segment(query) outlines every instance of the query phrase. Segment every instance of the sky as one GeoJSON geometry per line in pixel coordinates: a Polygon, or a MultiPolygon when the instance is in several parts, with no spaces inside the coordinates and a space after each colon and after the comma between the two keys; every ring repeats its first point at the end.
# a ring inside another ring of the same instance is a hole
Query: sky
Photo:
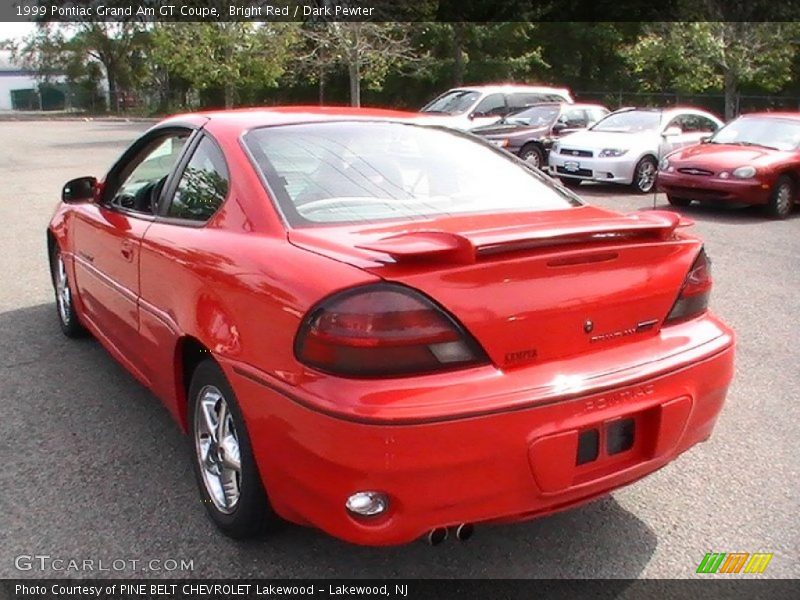
{"type": "Polygon", "coordinates": [[[35,30],[35,26],[33,23],[25,22],[0,22],[0,41],[9,39],[18,41],[35,30]]]}

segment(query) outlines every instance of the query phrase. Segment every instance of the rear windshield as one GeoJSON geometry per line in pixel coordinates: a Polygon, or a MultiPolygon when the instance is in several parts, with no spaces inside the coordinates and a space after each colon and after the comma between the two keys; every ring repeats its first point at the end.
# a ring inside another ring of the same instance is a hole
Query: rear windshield
{"type": "Polygon", "coordinates": [[[577,198],[550,183],[547,178],[504,153],[466,135],[439,129],[391,122],[346,121],[277,126],[250,130],[243,139],[290,227],[344,223],[354,223],[398,219],[411,220],[443,215],[553,210],[581,204],[577,198]]]}

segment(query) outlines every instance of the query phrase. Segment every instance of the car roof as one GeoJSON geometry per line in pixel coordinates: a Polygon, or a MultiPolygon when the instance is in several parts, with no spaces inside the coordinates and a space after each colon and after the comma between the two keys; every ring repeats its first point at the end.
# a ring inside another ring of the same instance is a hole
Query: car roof
{"type": "Polygon", "coordinates": [[[757,117],[778,118],[796,120],[800,120],[800,112],[780,111],[770,112],[764,111],[760,111],[762,112],[757,112],[741,114],[740,117],[757,117]]]}
{"type": "Polygon", "coordinates": [[[563,87],[559,87],[535,85],[508,83],[503,84],[471,85],[459,86],[448,90],[444,93],[455,91],[475,91],[489,93],[533,92],[555,92],[564,94],[568,94],[569,90],[563,87]]]}
{"type": "Polygon", "coordinates": [[[191,113],[184,113],[172,116],[159,123],[159,127],[183,123],[198,117],[207,120],[206,127],[210,129],[236,129],[243,131],[259,127],[315,122],[350,120],[419,121],[419,113],[384,109],[329,106],[301,106],[260,107],[223,110],[202,111],[191,113]]]}
{"type": "Polygon", "coordinates": [[[613,111],[613,113],[618,113],[635,111],[648,112],[660,112],[666,117],[670,117],[676,114],[685,113],[714,117],[712,118],[719,120],[717,116],[710,112],[700,108],[688,106],[649,107],[643,107],[629,106],[613,111]]]}
{"type": "Polygon", "coordinates": [[[583,103],[579,102],[575,103],[571,103],[566,101],[550,101],[546,102],[538,102],[527,105],[514,110],[514,112],[522,112],[531,108],[552,106],[555,107],[565,107],[581,109],[590,108],[595,108],[608,111],[609,109],[603,105],[591,103],[583,103]]]}

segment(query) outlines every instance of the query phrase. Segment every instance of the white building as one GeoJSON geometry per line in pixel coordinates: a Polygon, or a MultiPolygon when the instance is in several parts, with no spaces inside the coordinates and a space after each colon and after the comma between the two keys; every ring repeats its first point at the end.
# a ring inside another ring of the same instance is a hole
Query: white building
{"type": "Polygon", "coordinates": [[[34,98],[38,98],[37,89],[38,84],[33,73],[13,63],[10,51],[6,50],[0,50],[0,110],[25,109],[31,108],[38,109],[38,101],[32,106],[19,106],[21,102],[29,102],[34,98]]]}

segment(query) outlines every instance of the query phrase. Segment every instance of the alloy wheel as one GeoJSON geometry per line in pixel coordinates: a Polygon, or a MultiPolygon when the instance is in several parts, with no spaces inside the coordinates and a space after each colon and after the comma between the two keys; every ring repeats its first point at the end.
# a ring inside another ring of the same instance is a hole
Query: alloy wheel
{"type": "Polygon", "coordinates": [[[790,183],[785,182],[778,188],[775,200],[776,210],[777,214],[786,215],[791,211],[792,197],[792,188],[790,183]]]}
{"type": "Polygon", "coordinates": [[[537,168],[541,168],[541,157],[538,151],[534,150],[530,150],[523,153],[522,159],[530,165],[537,168]]]}
{"type": "Polygon", "coordinates": [[[652,189],[655,182],[656,172],[656,168],[653,162],[648,160],[644,160],[640,164],[636,174],[636,183],[639,190],[643,192],[648,192],[652,189]]]}
{"type": "Polygon", "coordinates": [[[55,277],[56,289],[56,297],[58,308],[59,316],[62,322],[65,326],[69,326],[71,319],[71,310],[72,302],[70,289],[68,281],[68,277],[63,259],[60,254],[57,254],[56,259],[55,277]]]}
{"type": "Polygon", "coordinates": [[[207,385],[200,390],[194,425],[194,437],[196,454],[206,491],[217,509],[222,513],[229,514],[235,510],[238,504],[241,492],[241,476],[242,472],[239,439],[229,407],[222,392],[214,385],[207,385]]]}

